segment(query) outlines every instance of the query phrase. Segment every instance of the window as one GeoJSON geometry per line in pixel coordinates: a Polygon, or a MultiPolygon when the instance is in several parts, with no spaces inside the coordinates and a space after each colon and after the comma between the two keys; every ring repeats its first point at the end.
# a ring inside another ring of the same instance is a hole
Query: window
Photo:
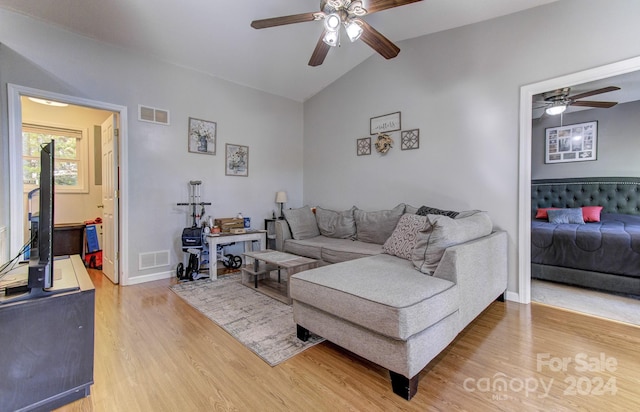
{"type": "Polygon", "coordinates": [[[86,138],[83,142],[83,130],[68,129],[32,124],[22,124],[22,131],[23,183],[25,192],[38,187],[40,174],[40,154],[41,146],[53,140],[55,141],[55,152],[54,179],[56,187],[56,192],[87,192],[86,182],[88,181],[87,175],[86,158],[83,154],[86,150],[86,138]]]}

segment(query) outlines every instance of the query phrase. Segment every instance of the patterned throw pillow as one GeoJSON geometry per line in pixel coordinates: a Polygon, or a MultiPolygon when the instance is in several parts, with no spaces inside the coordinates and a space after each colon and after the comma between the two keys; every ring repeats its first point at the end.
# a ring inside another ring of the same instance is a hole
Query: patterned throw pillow
{"type": "Polygon", "coordinates": [[[416,247],[418,232],[426,230],[427,223],[427,217],[414,214],[404,214],[400,219],[395,229],[390,237],[386,241],[383,246],[383,250],[385,253],[409,260],[411,259],[413,250],[416,247]]]}
{"type": "Polygon", "coordinates": [[[444,210],[426,206],[422,206],[417,210],[416,214],[418,215],[425,216],[428,214],[437,215],[442,215],[447,216],[451,218],[455,218],[459,213],[460,212],[444,210]]]}

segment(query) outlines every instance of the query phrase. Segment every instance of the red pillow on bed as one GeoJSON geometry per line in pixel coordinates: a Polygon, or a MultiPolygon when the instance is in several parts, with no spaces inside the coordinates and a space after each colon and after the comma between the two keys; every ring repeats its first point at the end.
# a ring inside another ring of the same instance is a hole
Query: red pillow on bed
{"type": "Polygon", "coordinates": [[[585,206],[587,207],[582,207],[583,218],[585,222],[600,222],[600,215],[603,208],[602,206],[585,206]]]}
{"type": "Polygon", "coordinates": [[[539,208],[537,211],[535,218],[538,219],[548,219],[548,216],[547,211],[550,210],[556,210],[560,208],[555,208],[551,207],[553,208],[539,208]]]}

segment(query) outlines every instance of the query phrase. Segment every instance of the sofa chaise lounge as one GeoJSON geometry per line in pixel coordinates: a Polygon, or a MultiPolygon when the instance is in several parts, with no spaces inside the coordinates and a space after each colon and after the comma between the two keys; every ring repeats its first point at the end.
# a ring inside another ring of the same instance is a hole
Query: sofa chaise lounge
{"type": "MultiPolygon", "coordinates": [[[[375,244],[361,239],[371,240],[366,232],[358,238],[358,230],[367,225],[362,216],[356,217],[358,209],[352,209],[356,226],[355,240],[331,238],[322,234],[297,241],[293,236],[300,237],[301,221],[306,220],[303,225],[313,226],[311,218],[304,208],[290,213],[288,222],[279,222],[279,231],[292,231],[291,238],[279,240],[285,251],[319,259],[327,265],[296,274],[291,279],[290,288],[298,337],[305,341],[311,331],[342,347],[389,370],[393,392],[408,400],[417,392],[419,372],[454,340],[463,329],[496,299],[500,300],[507,287],[507,237],[505,231],[493,231],[491,221],[485,212],[475,211],[467,212],[453,218],[436,214],[416,215],[402,204],[402,212],[378,211],[376,216],[365,216],[373,226],[383,230],[393,226],[391,233],[382,233],[375,244]],[[350,258],[329,265],[338,256],[350,258]],[[296,213],[306,215],[302,220],[296,213]]],[[[323,218],[321,213],[315,220],[321,226],[323,218]]]]}

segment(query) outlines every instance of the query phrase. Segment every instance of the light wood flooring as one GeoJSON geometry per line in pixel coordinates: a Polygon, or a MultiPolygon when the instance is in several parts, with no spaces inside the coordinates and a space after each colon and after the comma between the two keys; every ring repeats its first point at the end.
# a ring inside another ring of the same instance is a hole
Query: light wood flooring
{"type": "Polygon", "coordinates": [[[640,328],[537,304],[525,305],[495,302],[459,335],[451,345],[422,371],[417,395],[408,402],[392,393],[387,371],[328,342],[322,343],[272,368],[216,325],[186,304],[168,288],[175,280],[167,280],[126,287],[114,286],[97,271],[89,270],[96,288],[95,370],[91,396],[63,407],[62,411],[302,411],[536,411],[636,411],[640,402],[640,328]]]}

